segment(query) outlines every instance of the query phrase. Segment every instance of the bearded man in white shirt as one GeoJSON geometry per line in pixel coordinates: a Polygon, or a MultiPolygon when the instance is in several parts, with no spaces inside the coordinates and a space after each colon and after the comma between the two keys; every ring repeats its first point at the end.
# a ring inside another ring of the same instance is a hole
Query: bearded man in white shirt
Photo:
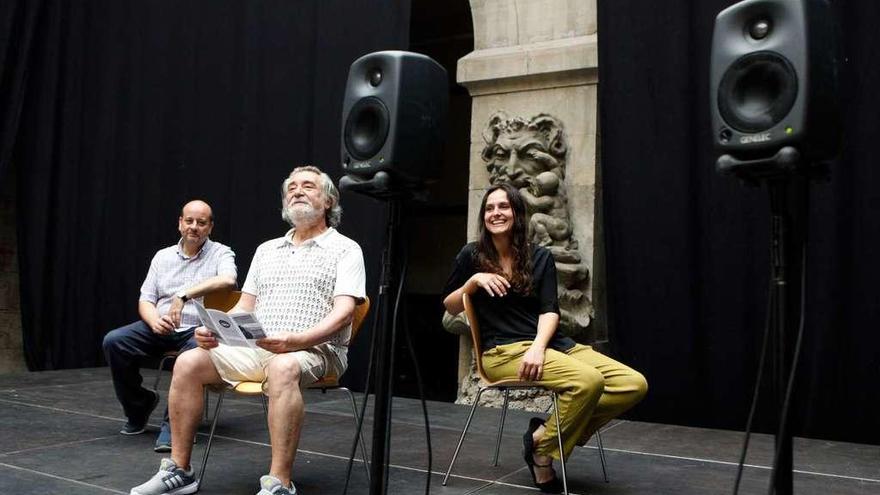
{"type": "Polygon", "coordinates": [[[268,474],[260,478],[260,495],[292,495],[297,492],[292,482],[292,469],[304,416],[304,405],[301,389],[330,373],[341,374],[347,366],[347,345],[350,335],[353,309],[365,296],[365,273],[362,253],[358,244],[335,230],[341,215],[338,191],[328,176],[315,167],[303,166],[294,169],[282,184],[282,217],[294,227],[282,237],[265,242],[257,248],[239,302],[230,312],[253,311],[269,337],[257,341],[258,349],[220,345],[207,328],[199,327],[194,333],[199,346],[178,357],[170,393],[170,406],[173,441],[171,457],[161,461],[159,471],[147,482],[132,489],[131,495],[189,494],[198,490],[199,481],[190,465],[193,439],[204,405],[202,390],[204,386],[223,383],[234,385],[245,380],[263,382],[269,405],[269,429],[273,458],[268,474]]]}

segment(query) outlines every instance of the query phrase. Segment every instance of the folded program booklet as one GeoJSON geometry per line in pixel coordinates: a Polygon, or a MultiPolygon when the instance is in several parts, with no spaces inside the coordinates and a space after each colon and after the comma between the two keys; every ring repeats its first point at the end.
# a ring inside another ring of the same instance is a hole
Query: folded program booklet
{"type": "Polygon", "coordinates": [[[206,308],[197,301],[194,301],[198,312],[204,326],[209,329],[220,342],[230,346],[249,347],[255,347],[254,340],[267,337],[262,326],[253,313],[246,312],[242,313],[228,314],[220,310],[206,308]]]}

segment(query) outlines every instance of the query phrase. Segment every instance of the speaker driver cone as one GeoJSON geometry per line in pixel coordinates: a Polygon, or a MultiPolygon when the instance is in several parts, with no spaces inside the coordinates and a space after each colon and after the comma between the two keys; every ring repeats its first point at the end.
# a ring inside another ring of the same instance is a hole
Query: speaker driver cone
{"type": "Polygon", "coordinates": [[[743,133],[754,133],[767,130],[779,123],[789,112],[794,104],[798,91],[798,84],[796,72],[789,61],[778,53],[765,51],[751,53],[740,58],[729,67],[722,77],[718,90],[718,106],[721,116],[730,126],[743,133]]]}
{"type": "Polygon", "coordinates": [[[344,128],[344,141],[347,151],[358,160],[370,159],[381,150],[388,136],[390,121],[390,115],[388,109],[381,100],[375,97],[365,97],[355,103],[352,107],[344,128]]]}

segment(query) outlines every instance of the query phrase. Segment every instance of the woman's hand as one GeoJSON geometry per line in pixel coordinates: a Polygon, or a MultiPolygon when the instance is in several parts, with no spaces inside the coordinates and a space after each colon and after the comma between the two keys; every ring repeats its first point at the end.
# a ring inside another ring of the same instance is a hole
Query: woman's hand
{"type": "MultiPolygon", "coordinates": [[[[469,279],[468,283],[475,287],[484,289],[492,297],[497,296],[502,297],[506,295],[511,285],[506,278],[498,274],[481,272],[475,274],[469,279]]],[[[470,291],[472,294],[474,291],[470,291]]]]}
{"type": "Polygon", "coordinates": [[[524,354],[519,368],[518,375],[521,380],[532,381],[538,381],[542,378],[545,348],[533,343],[524,354]]]}
{"type": "Polygon", "coordinates": [[[196,341],[198,346],[204,349],[211,349],[217,347],[219,344],[216,338],[210,330],[203,326],[197,327],[194,332],[194,337],[196,341]]]}

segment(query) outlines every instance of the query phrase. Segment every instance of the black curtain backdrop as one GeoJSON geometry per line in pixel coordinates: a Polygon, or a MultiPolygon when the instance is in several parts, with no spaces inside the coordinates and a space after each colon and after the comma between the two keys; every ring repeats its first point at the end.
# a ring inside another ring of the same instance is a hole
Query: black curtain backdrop
{"type": "MultiPolygon", "coordinates": [[[[176,222],[182,203],[200,197],[214,206],[215,220],[214,239],[234,247],[242,284],[255,248],[261,241],[282,235],[288,227],[280,218],[280,184],[292,167],[303,162],[317,164],[338,180],[341,105],[348,68],[353,59],[374,50],[405,49],[408,43],[409,0],[191,1],[82,1],[24,0],[0,5],[0,54],[2,58],[0,178],[17,171],[22,318],[27,365],[32,371],[102,365],[101,340],[108,330],[134,320],[139,289],[154,251],[177,241],[176,222]]],[[[375,299],[385,216],[383,204],[343,192],[343,221],[340,231],[361,242],[367,265],[369,295],[375,299]]],[[[352,369],[364,367],[371,328],[367,328],[352,352],[352,369]]]]}
{"type": "MultiPolygon", "coordinates": [[[[766,189],[746,188],[735,180],[716,175],[710,136],[708,70],[711,31],[716,13],[736,2],[721,0],[666,1],[645,16],[645,2],[629,0],[599,0],[601,137],[611,343],[616,355],[645,372],[651,387],[646,401],[632,412],[631,417],[650,421],[735,429],[744,429],[756,374],[766,306],[769,272],[769,206],[766,189]]],[[[842,32],[841,90],[845,136],[842,156],[832,164],[832,181],[811,188],[805,338],[794,403],[795,434],[870,443],[880,443],[878,384],[880,372],[880,309],[876,285],[880,272],[878,218],[880,211],[880,172],[877,168],[876,136],[880,128],[879,3],[872,0],[834,2],[842,32]]],[[[765,388],[759,410],[759,429],[772,432],[774,407],[765,388]]]]}

